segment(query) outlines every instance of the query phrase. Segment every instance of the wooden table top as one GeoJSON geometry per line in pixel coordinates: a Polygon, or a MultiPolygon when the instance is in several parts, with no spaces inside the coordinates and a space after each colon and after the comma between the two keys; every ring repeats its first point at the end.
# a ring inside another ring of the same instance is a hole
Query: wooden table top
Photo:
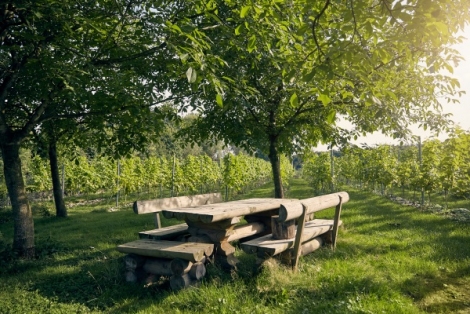
{"type": "Polygon", "coordinates": [[[267,211],[275,209],[279,209],[280,205],[298,201],[297,199],[258,198],[249,199],[219,203],[197,206],[198,207],[182,208],[168,209],[161,211],[166,218],[175,218],[180,220],[199,221],[205,223],[211,223],[219,221],[267,211]]]}

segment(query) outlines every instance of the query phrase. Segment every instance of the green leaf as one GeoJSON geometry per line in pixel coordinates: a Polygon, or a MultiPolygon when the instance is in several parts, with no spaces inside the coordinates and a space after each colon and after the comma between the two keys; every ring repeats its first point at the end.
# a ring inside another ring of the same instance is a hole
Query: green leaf
{"type": "Polygon", "coordinates": [[[439,22],[438,22],[434,23],[434,24],[436,28],[440,33],[444,35],[448,35],[449,31],[448,27],[445,23],[439,22]]]}
{"type": "Polygon", "coordinates": [[[328,114],[327,118],[326,119],[329,124],[333,124],[335,121],[336,114],[336,110],[331,110],[328,114]]]}
{"type": "Polygon", "coordinates": [[[257,47],[255,46],[256,40],[256,36],[254,35],[250,37],[248,44],[248,49],[247,49],[250,53],[257,47]]]}
{"type": "Polygon", "coordinates": [[[299,103],[298,101],[298,97],[296,93],[294,93],[290,98],[290,103],[292,107],[297,107],[299,103]]]}
{"type": "Polygon", "coordinates": [[[313,70],[307,74],[303,76],[303,80],[304,82],[308,82],[312,81],[312,80],[316,73],[315,70],[313,70]]]}
{"type": "Polygon", "coordinates": [[[196,70],[191,67],[190,66],[186,72],[186,75],[188,79],[189,84],[190,83],[194,83],[196,81],[197,75],[196,70]]]}
{"type": "Polygon", "coordinates": [[[223,107],[223,99],[221,94],[217,94],[216,96],[216,100],[217,104],[221,107],[223,107]]]}
{"type": "Polygon", "coordinates": [[[240,18],[244,18],[247,14],[251,8],[250,6],[246,6],[242,8],[240,12],[240,18]]]}
{"type": "Polygon", "coordinates": [[[188,60],[189,54],[185,53],[185,54],[180,55],[180,60],[184,63],[188,60]]]}
{"type": "Polygon", "coordinates": [[[171,28],[175,30],[179,33],[182,33],[182,31],[178,25],[174,24],[173,25],[172,23],[171,28]]]}
{"type": "Polygon", "coordinates": [[[241,32],[240,31],[242,25],[238,25],[240,26],[236,27],[235,31],[235,35],[240,35],[241,32]]]}
{"type": "Polygon", "coordinates": [[[320,94],[317,99],[321,101],[322,102],[324,106],[328,105],[331,101],[330,97],[326,94],[320,94]]]}

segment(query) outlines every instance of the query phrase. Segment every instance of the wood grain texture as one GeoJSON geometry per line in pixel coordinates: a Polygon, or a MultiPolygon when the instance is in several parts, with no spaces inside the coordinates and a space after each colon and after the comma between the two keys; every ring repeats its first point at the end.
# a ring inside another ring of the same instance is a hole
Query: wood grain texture
{"type": "Polygon", "coordinates": [[[206,251],[213,251],[214,245],[205,243],[185,243],[173,241],[159,240],[150,240],[142,239],[139,240],[120,245],[117,248],[118,251],[124,253],[131,253],[144,256],[173,259],[175,258],[179,258],[193,262],[201,261],[204,257],[206,251]]]}
{"type": "MultiPolygon", "coordinates": [[[[349,201],[349,194],[346,192],[339,192],[326,195],[319,196],[307,199],[300,200],[301,204],[307,207],[307,215],[314,213],[318,211],[337,206],[341,201],[343,204],[349,201]]],[[[294,203],[282,203],[279,210],[279,221],[286,221],[298,218],[302,215],[302,207],[298,207],[298,202],[294,203]]]]}
{"type": "Polygon", "coordinates": [[[263,232],[265,229],[265,225],[262,223],[256,222],[252,222],[254,223],[249,223],[242,225],[234,227],[234,228],[229,234],[227,241],[230,242],[238,240],[263,232]]]}
{"type": "MultiPolygon", "coordinates": [[[[242,243],[241,242],[241,247],[245,253],[253,253],[262,252],[262,256],[273,256],[294,247],[294,239],[278,240],[274,240],[271,234],[265,236],[242,243]]],[[[301,241],[303,243],[329,231],[333,228],[334,221],[325,219],[315,219],[305,223],[304,230],[302,234],[301,241]]]]}
{"type": "Polygon", "coordinates": [[[209,204],[218,203],[222,202],[222,197],[220,193],[211,193],[207,194],[204,194],[188,196],[184,196],[167,198],[156,199],[152,200],[138,201],[134,202],[133,207],[134,213],[139,214],[154,213],[162,211],[163,209],[192,207],[196,206],[209,204]]]}
{"type": "Polygon", "coordinates": [[[258,199],[249,199],[216,204],[206,205],[188,208],[180,208],[166,209],[162,211],[163,215],[167,218],[176,218],[182,220],[207,223],[213,223],[218,221],[230,219],[247,215],[259,213],[276,209],[278,211],[281,204],[287,204],[298,200],[286,199],[264,198],[260,198],[258,199]]]}
{"type": "Polygon", "coordinates": [[[139,232],[139,238],[143,239],[166,240],[172,240],[182,235],[188,234],[188,225],[185,223],[180,224],[157,229],[150,230],[139,232]]]}

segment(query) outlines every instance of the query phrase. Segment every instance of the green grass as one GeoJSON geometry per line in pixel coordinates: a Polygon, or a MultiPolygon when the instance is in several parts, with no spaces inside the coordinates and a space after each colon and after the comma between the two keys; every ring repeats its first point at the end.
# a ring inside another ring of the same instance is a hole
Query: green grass
{"type": "MultiPolygon", "coordinates": [[[[35,220],[38,259],[33,261],[16,260],[12,255],[4,252],[0,257],[0,313],[80,313],[93,312],[116,313],[429,313],[470,313],[470,224],[455,222],[447,218],[395,204],[378,195],[347,188],[351,199],[344,207],[342,218],[344,226],[340,231],[336,252],[323,248],[301,259],[298,273],[294,274],[275,260],[269,261],[261,272],[257,272],[255,258],[240,251],[236,253],[241,262],[237,272],[227,273],[212,265],[208,267],[208,275],[199,287],[172,293],[166,280],[148,287],[123,281],[122,255],[115,250],[116,245],[136,239],[138,231],[154,228],[152,215],[135,215],[130,207],[114,212],[106,211],[111,205],[104,202],[70,208],[68,218],[43,217],[39,212],[35,220]]],[[[0,249],[10,246],[13,222],[9,213],[0,212],[0,249]]],[[[312,191],[301,179],[294,179],[285,197],[304,198],[314,196],[312,191]]],[[[252,191],[243,197],[272,197],[273,192],[270,185],[252,191]]],[[[318,213],[317,217],[332,216],[333,210],[318,213]]],[[[162,219],[164,225],[178,223],[162,219]]]]}

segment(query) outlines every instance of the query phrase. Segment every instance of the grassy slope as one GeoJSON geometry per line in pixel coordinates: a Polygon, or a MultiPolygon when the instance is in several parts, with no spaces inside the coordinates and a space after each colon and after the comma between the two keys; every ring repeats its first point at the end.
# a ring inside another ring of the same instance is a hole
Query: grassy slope
{"type": "MultiPolygon", "coordinates": [[[[457,223],[443,217],[420,212],[414,208],[402,207],[376,195],[349,189],[351,201],[345,205],[342,217],[345,226],[340,232],[336,252],[324,248],[300,260],[300,272],[296,274],[272,260],[261,273],[256,273],[254,257],[237,251],[238,256],[242,262],[237,273],[227,274],[212,266],[208,267],[208,277],[200,287],[173,293],[166,282],[148,287],[128,284],[123,281],[122,255],[114,249],[116,245],[136,239],[138,231],[152,228],[153,220],[149,215],[135,216],[130,208],[116,212],[106,212],[106,204],[71,208],[69,218],[39,217],[35,218],[39,259],[33,262],[8,260],[8,256],[0,257],[0,313],[68,313],[73,312],[190,313],[418,313],[426,312],[443,313],[470,313],[470,224],[457,223]]],[[[312,196],[312,191],[300,180],[293,180],[288,197],[303,198],[312,196]]],[[[4,241],[12,238],[12,220],[4,212],[0,218],[0,231],[4,241]]],[[[268,187],[253,191],[244,197],[272,197],[272,189],[268,187]]],[[[332,216],[332,211],[317,216],[332,216]]],[[[177,222],[164,220],[163,224],[172,224],[177,222]]]]}

